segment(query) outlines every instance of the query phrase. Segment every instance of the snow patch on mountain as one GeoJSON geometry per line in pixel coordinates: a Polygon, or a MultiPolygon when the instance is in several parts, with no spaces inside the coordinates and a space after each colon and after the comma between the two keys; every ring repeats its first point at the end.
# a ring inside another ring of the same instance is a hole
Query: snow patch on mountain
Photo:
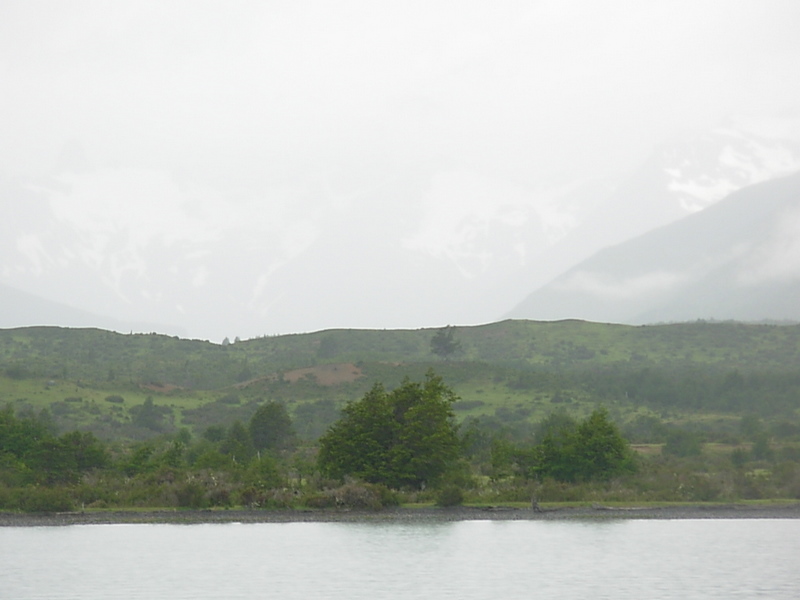
{"type": "Polygon", "coordinates": [[[744,187],[800,171],[800,118],[792,117],[785,118],[759,119],[749,117],[737,117],[729,120],[688,144],[678,144],[665,154],[668,163],[662,170],[671,178],[667,185],[668,189],[675,194],[682,208],[688,213],[697,212],[720,200],[732,192],[744,187]],[[679,159],[679,164],[668,164],[679,159]]]}
{"type": "Polygon", "coordinates": [[[620,279],[607,277],[605,274],[581,270],[567,276],[563,281],[557,281],[552,284],[554,289],[561,291],[581,292],[612,300],[618,300],[657,294],[673,288],[687,279],[685,274],[666,271],[658,271],[638,276],[620,279]]]}

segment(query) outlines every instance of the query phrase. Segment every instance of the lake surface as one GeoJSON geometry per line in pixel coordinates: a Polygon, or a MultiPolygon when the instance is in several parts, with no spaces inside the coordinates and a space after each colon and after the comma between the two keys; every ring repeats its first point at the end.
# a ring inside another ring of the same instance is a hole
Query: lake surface
{"type": "Polygon", "coordinates": [[[60,527],[0,527],[0,597],[11,599],[207,599],[273,598],[301,600],[410,598],[439,599],[594,599],[793,598],[800,596],[800,520],[735,520],[503,521],[475,521],[428,523],[309,523],[158,525],[83,525],[60,527]]]}

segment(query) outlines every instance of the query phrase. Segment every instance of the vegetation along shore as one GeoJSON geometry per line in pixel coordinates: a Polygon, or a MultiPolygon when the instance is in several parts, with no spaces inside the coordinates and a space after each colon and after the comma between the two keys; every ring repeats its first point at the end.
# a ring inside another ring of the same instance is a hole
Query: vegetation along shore
{"type": "Polygon", "coordinates": [[[0,520],[5,524],[92,522],[181,522],[384,519],[704,518],[708,516],[795,518],[800,492],[800,325],[691,322],[637,327],[571,321],[555,322],[509,321],[482,326],[390,331],[337,330],[214,344],[153,334],[124,335],[98,330],[39,327],[0,331],[0,520]]]}
{"type": "Polygon", "coordinates": [[[88,525],[115,524],[197,524],[264,523],[343,522],[390,522],[413,523],[486,520],[499,521],[516,521],[602,519],[620,520],[625,519],[800,519],[800,503],[742,504],[711,504],[607,506],[602,505],[582,506],[549,506],[535,510],[511,506],[464,506],[445,508],[432,507],[392,508],[377,510],[288,510],[284,509],[262,510],[233,509],[227,510],[198,510],[184,509],[129,511],[106,511],[51,513],[0,512],[0,527],[88,525]]]}

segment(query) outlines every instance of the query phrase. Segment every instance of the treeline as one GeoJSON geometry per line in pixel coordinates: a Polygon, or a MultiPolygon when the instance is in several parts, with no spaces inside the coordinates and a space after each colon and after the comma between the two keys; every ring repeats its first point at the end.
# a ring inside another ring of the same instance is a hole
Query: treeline
{"type": "Polygon", "coordinates": [[[509,429],[474,418],[458,426],[452,409],[458,398],[440,377],[430,371],[420,382],[406,380],[390,391],[378,383],[362,397],[347,404],[336,422],[314,443],[297,437],[292,419],[281,402],[262,402],[249,420],[210,426],[195,437],[186,429],[138,443],[102,442],[88,432],[56,433],[46,413],[15,414],[10,407],[0,411],[0,510],[55,511],[133,507],[376,508],[401,502],[427,502],[436,504],[575,501],[728,501],[746,498],[800,498],[800,448],[795,444],[777,444],[756,414],[741,419],[740,427],[746,443],[720,450],[707,448],[694,431],[664,424],[655,417],[639,417],[633,429],[618,426],[602,406],[580,420],[561,408],[552,412],[524,435],[512,435],[509,429]],[[648,428],[665,442],[633,450],[626,435],[648,428]]]}
{"type": "Polygon", "coordinates": [[[575,373],[576,380],[599,400],[624,399],[634,404],[648,406],[658,410],[669,409],[697,411],[719,411],[743,414],[751,412],[764,416],[795,416],[795,412],[800,406],[800,369],[732,369],[721,367],[703,367],[694,366],[680,368],[660,367],[626,368],[620,367],[608,367],[589,373],[575,373]]]}
{"type": "MultiPolygon", "coordinates": [[[[776,438],[800,441],[800,371],[766,371],[761,369],[693,368],[614,366],[582,371],[516,370],[462,362],[441,363],[436,369],[464,395],[453,407],[460,419],[470,419],[480,414],[484,423],[511,429],[524,438],[547,410],[565,406],[583,414],[596,405],[606,405],[626,428],[633,415],[645,409],[667,421],[696,420],[696,425],[709,433],[707,441],[733,440],[731,423],[743,415],[757,415],[773,428],[776,438]],[[725,419],[708,419],[709,415],[722,415],[725,419]]],[[[364,377],[348,384],[324,387],[311,377],[294,381],[278,380],[219,391],[193,407],[182,408],[169,398],[182,392],[153,392],[152,399],[141,403],[142,391],[138,387],[132,400],[128,390],[110,387],[101,392],[76,388],[72,396],[50,402],[47,406],[60,431],[73,429],[90,430],[103,439],[144,439],[160,433],[174,433],[181,425],[189,426],[196,435],[211,425],[249,419],[265,398],[283,402],[291,413],[298,436],[307,441],[316,440],[336,419],[344,399],[368,392],[370,381],[382,381],[389,387],[400,385],[404,373],[416,378],[422,377],[428,365],[383,365],[370,363],[359,366],[364,377]]],[[[638,442],[662,443],[665,437],[661,434],[648,438],[644,429],[635,437],[638,442]]],[[[32,401],[25,399],[15,401],[17,411],[35,407],[32,401]]],[[[15,397],[5,394],[3,401],[15,397]]]]}
{"type": "Polygon", "coordinates": [[[531,368],[505,372],[504,378],[509,389],[536,391],[555,395],[560,392],[576,392],[593,402],[629,404],[635,406],[645,406],[658,411],[669,410],[696,412],[756,413],[763,417],[796,418],[796,412],[800,407],[800,367],[778,369],[758,367],[732,369],[721,365],[712,366],[686,365],[679,366],[661,365],[612,364],[582,369],[559,370],[531,368]]]}
{"type": "Polygon", "coordinates": [[[57,491],[59,487],[77,485],[86,474],[106,468],[110,463],[110,456],[105,446],[93,434],[74,431],[58,436],[46,412],[17,417],[9,406],[0,412],[0,508],[17,508],[28,511],[53,510],[71,508],[71,502],[65,500],[65,493],[57,491]]]}
{"type": "Polygon", "coordinates": [[[295,441],[291,421],[282,403],[267,402],[260,406],[247,423],[237,421],[229,427],[211,426],[196,440],[185,428],[172,436],[162,436],[142,443],[124,444],[102,442],[91,433],[75,431],[57,436],[47,411],[17,415],[8,406],[0,412],[0,509],[17,509],[27,511],[67,511],[77,507],[136,506],[185,506],[189,507],[228,506],[233,503],[254,504],[260,490],[286,486],[277,458],[293,447],[295,441]]]}

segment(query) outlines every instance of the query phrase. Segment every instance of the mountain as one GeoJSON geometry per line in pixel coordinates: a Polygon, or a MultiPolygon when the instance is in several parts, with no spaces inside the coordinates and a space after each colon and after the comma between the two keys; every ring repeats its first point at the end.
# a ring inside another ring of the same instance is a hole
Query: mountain
{"type": "MultiPolygon", "coordinates": [[[[362,189],[354,182],[327,181],[326,188],[308,192],[303,205],[281,197],[249,199],[205,196],[170,175],[130,169],[68,169],[44,182],[0,182],[0,204],[9,218],[0,224],[0,282],[17,290],[127,322],[165,323],[161,331],[184,330],[189,336],[217,340],[344,327],[399,328],[488,321],[502,305],[498,284],[514,279],[528,255],[541,251],[596,195],[593,183],[572,184],[553,189],[530,188],[448,165],[420,164],[398,170],[400,174],[382,176],[362,189]]],[[[8,327],[38,324],[40,320],[7,322],[8,327]]]]}
{"type": "Polygon", "coordinates": [[[510,313],[514,317],[546,320],[572,318],[629,324],[702,319],[767,320],[800,320],[800,178],[798,174],[750,186],[731,194],[724,200],[702,211],[624,243],[606,249],[579,264],[529,296],[510,313]]]}
{"type": "MultiPolygon", "coordinates": [[[[483,172],[444,160],[397,166],[386,172],[366,166],[357,182],[327,173],[314,182],[277,182],[268,194],[251,195],[237,188],[213,189],[171,173],[128,167],[94,165],[72,146],[50,176],[30,181],[0,181],[0,284],[47,301],[74,307],[124,324],[116,327],[98,317],[78,323],[124,331],[159,331],[215,340],[339,328],[408,328],[491,322],[537,288],[604,247],[629,239],[714,204],[728,192],[800,169],[800,118],[786,117],[768,120],[733,120],[700,136],[662,146],[636,174],[614,189],[608,181],[581,181],[552,185],[537,184],[533,167],[530,181],[513,181],[499,173],[483,172]]],[[[76,323],[48,316],[7,311],[3,326],[76,323]]]]}
{"type": "Polygon", "coordinates": [[[183,331],[162,324],[127,322],[75,308],[64,304],[44,299],[0,284],[0,328],[17,328],[22,323],[28,325],[46,325],[77,328],[97,328],[120,332],[135,331],[159,331],[173,335],[186,335],[183,331]]]}
{"type": "MultiPolygon", "coordinates": [[[[520,291],[512,306],[517,306],[531,293],[602,249],[620,243],[708,208],[732,192],[754,184],[791,174],[800,170],[800,114],[790,113],[782,116],[756,118],[734,117],[705,132],[685,136],[661,144],[640,167],[597,204],[595,209],[538,256],[531,260],[514,285],[520,291]]],[[[517,315],[523,314],[514,309],[508,314],[517,315]]]]}

